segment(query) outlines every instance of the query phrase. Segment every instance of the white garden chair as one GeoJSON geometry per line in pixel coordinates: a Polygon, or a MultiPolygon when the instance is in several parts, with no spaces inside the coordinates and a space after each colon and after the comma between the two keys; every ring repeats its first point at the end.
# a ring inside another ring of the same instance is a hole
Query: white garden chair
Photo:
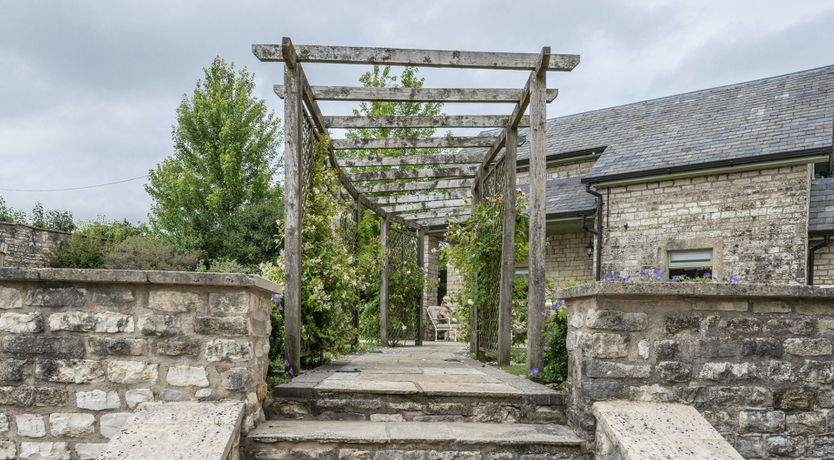
{"type": "Polygon", "coordinates": [[[445,337],[445,341],[450,339],[456,342],[458,333],[458,326],[456,322],[453,322],[451,315],[450,315],[443,319],[439,318],[439,314],[440,306],[430,306],[426,308],[430,320],[435,331],[435,336],[434,340],[438,342],[438,335],[441,331],[446,332],[445,337]]]}

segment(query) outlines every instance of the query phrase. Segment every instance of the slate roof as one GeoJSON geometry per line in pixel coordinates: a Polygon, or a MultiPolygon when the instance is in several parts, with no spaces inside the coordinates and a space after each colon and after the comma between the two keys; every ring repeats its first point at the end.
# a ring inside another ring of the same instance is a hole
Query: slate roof
{"type": "MultiPolygon", "coordinates": [[[[770,78],[682,94],[551,119],[547,123],[547,156],[564,155],[606,145],[604,152],[584,180],[592,182],[645,172],[654,174],[671,170],[729,160],[743,161],[785,153],[830,148],[834,131],[834,65],[770,78]]],[[[519,147],[519,158],[527,158],[529,154],[529,141],[519,147]]]]}
{"type": "Polygon", "coordinates": [[[811,186],[811,193],[809,215],[809,233],[817,233],[834,232],[834,178],[813,179],[811,186]]]}
{"type": "MultiPolygon", "coordinates": [[[[582,184],[579,177],[572,178],[550,179],[546,182],[546,214],[548,218],[559,217],[567,217],[593,213],[596,207],[595,197],[585,191],[585,185],[582,184]]],[[[519,184],[517,188],[527,194],[529,188],[527,184],[519,184]]]]}

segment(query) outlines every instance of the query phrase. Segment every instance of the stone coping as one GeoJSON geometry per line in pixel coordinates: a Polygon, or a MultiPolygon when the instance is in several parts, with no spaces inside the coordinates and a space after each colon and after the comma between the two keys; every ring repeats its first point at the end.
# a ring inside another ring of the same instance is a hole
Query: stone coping
{"type": "Polygon", "coordinates": [[[834,287],[824,287],[793,285],[745,284],[707,283],[627,283],[602,281],[577,286],[556,291],[556,296],[560,299],[572,299],[593,296],[633,297],[652,296],[724,297],[751,298],[783,298],[806,299],[829,299],[834,300],[834,287]]]}
{"type": "Polygon", "coordinates": [[[212,273],[168,271],[120,270],[98,269],[37,268],[0,267],[0,282],[19,282],[36,281],[82,283],[135,284],[216,286],[229,287],[249,287],[273,293],[278,293],[282,291],[279,285],[258,276],[235,273],[212,273]]]}

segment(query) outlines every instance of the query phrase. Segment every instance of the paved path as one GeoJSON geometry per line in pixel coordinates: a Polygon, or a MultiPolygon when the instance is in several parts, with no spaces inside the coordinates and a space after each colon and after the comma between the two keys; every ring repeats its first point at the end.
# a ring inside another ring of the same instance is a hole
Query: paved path
{"type": "Polygon", "coordinates": [[[467,346],[461,343],[441,342],[427,342],[422,346],[388,348],[350,355],[331,364],[300,375],[293,382],[279,386],[280,392],[290,396],[315,391],[393,394],[423,394],[429,396],[491,396],[527,398],[534,397],[547,400],[560,397],[559,393],[549,388],[470,359],[466,357],[467,346]]]}

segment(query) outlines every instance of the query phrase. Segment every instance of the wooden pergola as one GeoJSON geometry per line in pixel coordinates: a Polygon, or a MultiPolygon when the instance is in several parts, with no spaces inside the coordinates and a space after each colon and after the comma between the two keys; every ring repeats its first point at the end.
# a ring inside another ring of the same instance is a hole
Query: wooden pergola
{"type": "MultiPolygon", "coordinates": [[[[284,99],[285,249],[286,270],[284,303],[285,351],[291,365],[298,370],[301,356],[300,323],[301,233],[305,158],[309,154],[311,133],[326,135],[331,128],[501,128],[495,135],[398,139],[334,139],[328,153],[330,166],[336,168],[341,184],[358,205],[364,206],[382,218],[381,237],[384,248],[393,222],[414,232],[418,240],[418,259],[422,257],[426,233],[441,231],[451,220],[468,214],[468,203],[482,199],[486,189],[503,194],[503,233],[497,306],[479,306],[498,310],[495,331],[478,331],[477,313],[473,313],[472,348],[479,353],[479,336],[487,333],[497,335],[498,363],[509,364],[512,332],[512,293],[513,289],[516,177],[516,161],[519,127],[529,127],[530,156],[528,340],[527,367],[543,367],[542,311],[545,305],[545,136],[546,104],[556,98],[558,90],[545,88],[547,71],[571,71],[579,62],[579,55],[552,54],[548,46],[535,53],[478,52],[309,45],[295,45],[286,36],[280,44],[253,44],[252,51],[261,62],[284,62],[284,85],[275,85],[275,92],[284,99]],[[338,86],[311,86],[301,63],[316,63],[517,70],[531,72],[522,89],[470,88],[381,88],[338,86]],[[461,103],[515,103],[510,115],[400,116],[323,116],[317,101],[395,101],[461,103]],[[423,148],[461,149],[456,153],[364,158],[336,155],[335,151],[423,148]]],[[[381,269],[380,306],[380,340],[387,342],[388,273],[389,267],[387,256],[381,269]]],[[[419,343],[421,310],[417,309],[417,338],[419,343]]]]}

